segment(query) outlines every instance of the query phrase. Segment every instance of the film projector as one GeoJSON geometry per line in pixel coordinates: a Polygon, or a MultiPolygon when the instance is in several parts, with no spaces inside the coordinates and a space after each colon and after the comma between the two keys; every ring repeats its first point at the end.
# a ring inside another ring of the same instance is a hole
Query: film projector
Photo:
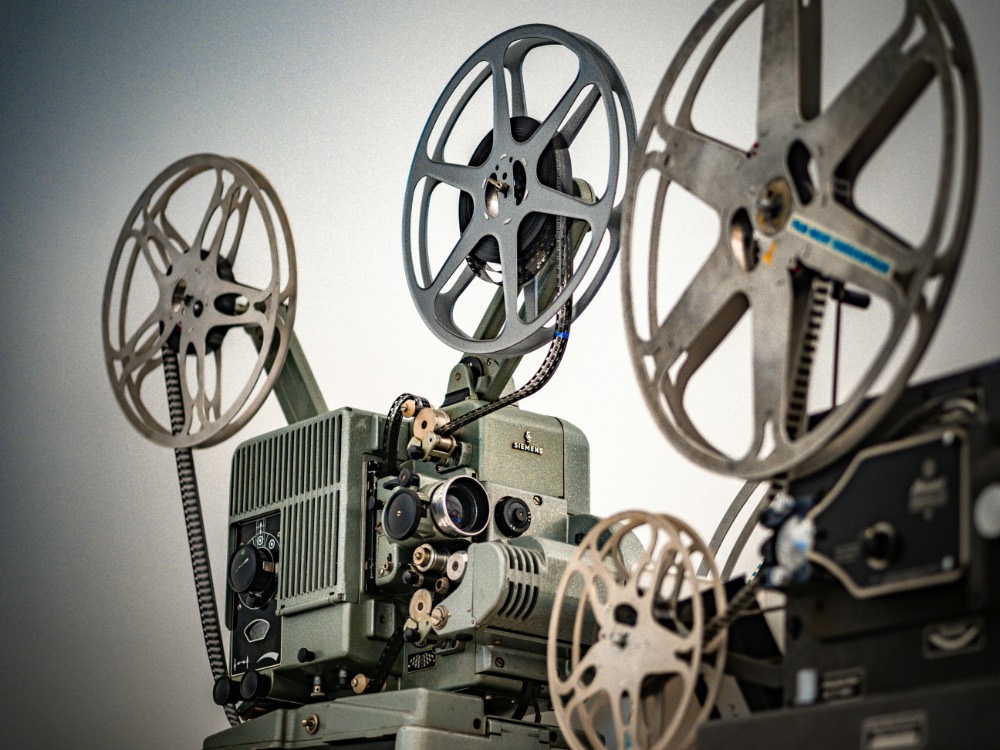
{"type": "Polygon", "coordinates": [[[181,159],[154,179],[130,212],[114,250],[103,302],[104,357],[114,392],[129,421],[147,438],[174,450],[214,697],[232,726],[204,740],[206,750],[265,748],[745,748],[762,747],[881,748],[990,747],[1000,732],[1000,581],[1000,431],[1000,362],[915,385],[908,382],[935,330],[959,267],[976,201],[980,118],[976,71],[962,22],[949,0],[909,0],[896,28],[829,102],[822,97],[823,8],[819,0],[716,0],[697,22],[670,63],[639,130],[623,76],[596,42],[552,26],[528,25],[502,33],[480,47],[447,83],[418,141],[404,195],[402,262],[414,305],[433,334],[460,353],[439,402],[404,391],[384,414],[348,407],[329,411],[294,332],[297,268],[290,224],[273,185],[248,162],[206,154],[181,159]],[[647,409],[673,447],[700,466],[747,481],[707,543],[683,519],[646,508],[599,519],[590,513],[588,439],[566,419],[525,411],[518,402],[545,386],[560,363],[572,329],[607,277],[621,249],[626,340],[647,409]],[[866,211],[867,171],[919,103],[937,109],[937,161],[923,236],[908,239],[866,211]],[[273,390],[289,426],[242,442],[232,459],[223,630],[210,570],[192,449],[217,444],[244,427],[273,390]],[[736,145],[703,132],[699,95],[727,44],[757,23],[761,31],[754,142],[736,145]],[[748,367],[731,375],[751,427],[737,438],[706,421],[698,384],[720,350],[743,345],[748,367]],[[565,82],[531,76],[537,56],[556,52],[571,62],[565,82]],[[677,216],[704,224],[712,238],[699,256],[677,216]],[[512,378],[523,356],[544,349],[539,366],[519,387],[512,378]],[[734,575],[740,556],[760,544],[752,574],[734,575]]]}

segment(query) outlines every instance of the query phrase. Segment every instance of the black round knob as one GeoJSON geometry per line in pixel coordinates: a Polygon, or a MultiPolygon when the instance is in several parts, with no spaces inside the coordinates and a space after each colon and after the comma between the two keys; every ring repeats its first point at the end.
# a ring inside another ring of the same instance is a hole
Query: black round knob
{"type": "Polygon", "coordinates": [[[899,555],[899,540],[894,527],[886,522],[879,522],[866,529],[863,536],[863,547],[868,566],[876,570],[881,570],[885,568],[899,555]]]}
{"type": "Polygon", "coordinates": [[[315,658],[315,653],[307,648],[303,647],[298,650],[297,655],[297,660],[301,663],[307,663],[312,662],[315,658]]]}
{"type": "Polygon", "coordinates": [[[420,636],[418,631],[415,628],[405,627],[402,634],[404,641],[410,643],[414,643],[418,641],[420,636]]]}
{"type": "Polygon", "coordinates": [[[263,594],[268,588],[274,578],[273,565],[269,571],[265,563],[271,563],[266,552],[249,544],[243,544],[234,552],[229,565],[229,582],[232,590],[239,594],[247,593],[256,594],[263,594]]]}
{"type": "Polygon", "coordinates": [[[239,684],[227,676],[223,675],[216,680],[213,687],[213,699],[216,704],[222,706],[236,703],[240,697],[240,693],[239,684]]]}
{"type": "Polygon", "coordinates": [[[419,487],[420,481],[419,476],[414,473],[411,469],[407,468],[400,469],[399,478],[399,484],[403,487],[412,487],[416,488],[419,487]]]}
{"type": "Polygon", "coordinates": [[[419,496],[414,490],[407,488],[401,488],[390,497],[385,506],[383,513],[383,528],[388,537],[395,541],[402,541],[409,538],[417,531],[421,518],[421,501],[419,496]]]}
{"type": "Polygon", "coordinates": [[[240,695],[245,701],[254,701],[266,697],[270,691],[271,682],[269,677],[254,671],[248,671],[242,678],[239,689],[240,695]]]}
{"type": "Polygon", "coordinates": [[[497,504],[495,516],[497,526],[504,535],[512,538],[520,536],[529,528],[531,521],[531,515],[530,510],[526,502],[520,498],[514,497],[505,497],[497,504]]]}

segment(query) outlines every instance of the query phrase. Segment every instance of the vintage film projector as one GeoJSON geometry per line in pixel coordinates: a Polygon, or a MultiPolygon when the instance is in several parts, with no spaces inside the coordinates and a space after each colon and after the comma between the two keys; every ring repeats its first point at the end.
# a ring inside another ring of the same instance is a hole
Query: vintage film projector
{"type": "Polygon", "coordinates": [[[215,695],[234,727],[207,739],[204,747],[571,747],[575,748],[888,747],[988,746],[1000,727],[987,710],[1000,696],[997,570],[1000,551],[1000,366],[990,365],[919,386],[907,386],[947,301],[969,229],[977,182],[979,110],[975,68],[961,20],[948,0],[909,0],[896,30],[827,106],[821,97],[822,4],[817,0],[716,0],[691,31],[665,74],[638,138],[625,84],[611,60],[590,40],[546,25],[516,28],[487,42],[454,75],[427,121],[405,186],[404,269],[417,310],[437,337],[462,353],[439,406],[405,392],[384,415],[348,408],[329,412],[294,336],[295,260],[289,224],[275,192],[259,172],[243,162],[204,155],[180,161],[154,180],[130,214],[115,251],[104,301],[105,353],[112,385],[131,422],[150,438],[175,449],[215,695]],[[601,520],[589,514],[588,441],[572,424],[513,406],[546,383],[561,358],[572,320],[588,305],[614,261],[621,241],[626,335],[648,409],[674,447],[702,466],[748,480],[708,545],[685,522],[646,509],[601,520]],[[856,204],[856,186],[897,126],[928,96],[940,110],[939,164],[924,236],[905,240],[856,204]],[[273,387],[291,426],[241,444],[233,458],[225,618],[232,635],[227,658],[215,609],[190,448],[229,438],[249,420],[273,387]],[[756,18],[761,30],[755,143],[737,147],[695,129],[698,92],[728,42],[756,18]],[[749,329],[749,432],[743,445],[716,439],[686,394],[714,353],[749,329]],[[692,260],[678,256],[669,208],[681,188],[714,211],[719,237],[674,300],[661,299],[662,278],[692,260]],[[572,53],[576,72],[547,111],[524,76],[526,58],[552,46],[572,53]],[[761,562],[749,578],[731,576],[759,517],[765,530],[761,562]],[[595,122],[605,127],[598,169],[588,174],[578,154],[595,122]],[[548,344],[539,371],[516,390],[510,378],[521,356],[548,344]],[[861,350],[864,360],[853,380],[841,374],[840,357],[861,350]],[[248,375],[230,380],[222,360],[254,362],[248,375]],[[819,383],[833,386],[829,402],[815,399],[819,383]],[[714,557],[735,536],[723,565],[714,557]]]}
{"type": "MultiPolygon", "coordinates": [[[[588,306],[616,259],[627,165],[637,132],[628,91],[614,64],[594,42],[554,27],[537,25],[513,29],[485,43],[456,73],[433,110],[418,144],[406,190],[403,227],[404,267],[416,307],[435,335],[462,353],[438,408],[419,395],[403,394],[384,415],[351,408],[328,411],[291,328],[295,309],[295,256],[288,222],[275,192],[260,173],[244,162],[204,154],[181,160],[157,177],[135,205],[119,238],[107,283],[104,312],[106,362],[115,392],[130,421],[149,438],[175,449],[216,701],[225,708],[233,728],[206,739],[205,748],[316,746],[401,747],[550,747],[564,742],[547,705],[546,646],[553,599],[576,542],[600,520],[589,514],[589,448],[585,436],[568,421],[525,411],[514,404],[546,384],[560,362],[573,320],[588,306]],[[214,604],[190,448],[228,438],[248,420],[273,387],[291,426],[243,443],[232,458],[225,624],[232,631],[227,657],[214,604]],[[564,89],[536,92],[526,70],[536,53],[553,48],[570,61],[564,89]],[[522,355],[547,345],[539,370],[516,390],[510,379],[522,355]],[[253,361],[245,377],[232,379],[222,363],[253,361]]],[[[560,633],[560,648],[568,655],[570,626],[560,633]]],[[[641,553],[640,541],[628,536],[632,558],[641,553]]]]}

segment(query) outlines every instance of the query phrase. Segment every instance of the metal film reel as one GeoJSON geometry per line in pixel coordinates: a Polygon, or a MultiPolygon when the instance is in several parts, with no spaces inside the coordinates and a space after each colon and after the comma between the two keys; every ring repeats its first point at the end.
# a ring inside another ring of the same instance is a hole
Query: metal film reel
{"type": "Polygon", "coordinates": [[[486,43],[458,69],[436,104],[420,138],[408,178],[403,215],[404,264],[410,291],[420,315],[438,338],[461,352],[507,356],[521,355],[550,341],[553,333],[546,325],[571,297],[574,317],[585,309],[607,275],[617,255],[624,180],[619,173],[634,143],[636,126],[627,87],[611,59],[592,41],[549,25],[531,25],[508,30],[486,43]],[[557,44],[575,55],[579,68],[575,79],[549,113],[533,111],[525,87],[524,60],[534,49],[557,44]],[[575,139],[590,118],[605,116],[609,133],[605,192],[592,202],[574,195],[572,167],[575,139]],[[465,331],[455,320],[455,306],[475,283],[498,283],[502,290],[505,324],[496,337],[465,331]],[[445,149],[477,92],[488,82],[492,91],[492,127],[466,162],[445,162],[445,149]],[[443,263],[434,264],[434,239],[429,236],[429,207],[433,190],[443,183],[459,190],[460,237],[454,246],[443,248],[443,263]],[[542,290],[543,271],[553,263],[557,245],[566,234],[569,220],[584,222],[590,229],[590,243],[579,251],[569,280],[558,294],[545,303],[542,290]],[[597,269],[581,292],[576,293],[592,268],[597,269]],[[447,111],[449,102],[458,102],[452,111],[447,111]]]}
{"type": "Polygon", "coordinates": [[[796,0],[746,0],[733,9],[734,0],[717,0],[692,30],[665,74],[640,134],[640,151],[631,162],[623,225],[623,291],[629,347],[646,402],[663,432],[684,455],[709,469],[750,479],[818,469],[855,445],[889,409],[924,352],[947,299],[966,240],[976,191],[979,143],[979,107],[977,79],[965,30],[948,0],[909,0],[901,23],[824,110],[820,108],[821,3],[796,0]],[[932,83],[939,91],[941,160],[926,237],[916,246],[897,236],[854,205],[854,186],[859,174],[932,83]],[[848,393],[818,422],[806,419],[806,399],[819,330],[830,290],[850,288],[889,309],[887,333],[848,393]],[[752,437],[746,454],[732,455],[704,437],[704,424],[696,424],[683,400],[690,381],[746,313],[752,313],[752,437]],[[756,143],[750,153],[696,131],[691,113],[701,87],[727,41],[763,5],[756,143]],[[671,310],[664,315],[657,295],[661,274],[670,274],[672,258],[659,256],[660,239],[672,230],[662,226],[666,191],[673,183],[699,198],[720,216],[719,241],[671,310]],[[649,248],[632,246],[638,185],[648,173],[656,186],[649,248]],[[889,372],[882,396],[858,415],[873,384],[891,359],[900,364],[889,372]],[[667,117],[667,102],[685,70],[694,70],[687,88],[676,91],[680,104],[672,123],[667,117]],[[645,268],[648,281],[642,293],[633,288],[645,268]],[[705,39],[704,57],[692,57],[705,39]]]}
{"type": "Polygon", "coordinates": [[[144,435],[160,445],[179,448],[214,445],[237,432],[258,410],[277,379],[288,348],[295,311],[296,265],[290,225],[272,185],[251,165],[214,155],[190,155],[170,166],[154,179],[132,208],[117,241],[106,282],[101,315],[106,366],[116,398],[131,423],[144,435]],[[257,352],[252,365],[239,374],[236,396],[224,398],[223,345],[233,329],[243,329],[256,339],[257,352]],[[184,430],[172,434],[166,398],[149,378],[163,379],[163,350],[172,350],[178,358],[184,415],[184,430]]]}
{"type": "Polygon", "coordinates": [[[727,636],[724,628],[706,643],[708,616],[724,611],[726,600],[723,586],[708,548],[688,524],[670,516],[634,511],[617,514],[594,526],[579,545],[564,574],[556,594],[548,637],[547,662],[551,698],[559,725],[573,749],[633,748],[637,750],[673,750],[692,746],[697,727],[710,713],[723,675],[727,636]],[[563,602],[571,595],[580,599],[572,620],[573,635],[568,663],[562,663],[558,639],[563,602]],[[645,543],[645,553],[630,567],[626,548],[635,534],[645,543]],[[708,575],[698,579],[696,569],[707,561],[708,575]],[[706,612],[706,600],[714,603],[714,612],[706,612]]]}

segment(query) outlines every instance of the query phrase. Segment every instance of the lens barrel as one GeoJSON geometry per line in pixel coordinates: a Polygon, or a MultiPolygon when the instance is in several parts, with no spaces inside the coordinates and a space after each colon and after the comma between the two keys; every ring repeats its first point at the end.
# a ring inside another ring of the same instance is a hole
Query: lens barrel
{"type": "Polygon", "coordinates": [[[469,476],[459,476],[448,480],[436,486],[432,491],[430,504],[431,516],[435,524],[442,533],[450,537],[472,537],[481,533],[489,525],[491,513],[488,496],[485,489],[479,481],[469,476]]]}

